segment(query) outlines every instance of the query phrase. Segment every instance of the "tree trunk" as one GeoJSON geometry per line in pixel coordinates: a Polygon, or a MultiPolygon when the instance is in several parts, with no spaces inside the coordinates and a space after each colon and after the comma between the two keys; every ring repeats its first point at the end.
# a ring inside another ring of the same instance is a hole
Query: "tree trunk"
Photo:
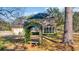
{"type": "Polygon", "coordinates": [[[70,7],[65,7],[65,16],[64,29],[64,39],[63,40],[64,44],[68,45],[72,45],[73,44],[73,40],[72,35],[73,31],[72,28],[73,30],[72,26],[73,28],[72,24],[73,26],[72,22],[73,24],[72,19],[72,8],[70,7]]]}

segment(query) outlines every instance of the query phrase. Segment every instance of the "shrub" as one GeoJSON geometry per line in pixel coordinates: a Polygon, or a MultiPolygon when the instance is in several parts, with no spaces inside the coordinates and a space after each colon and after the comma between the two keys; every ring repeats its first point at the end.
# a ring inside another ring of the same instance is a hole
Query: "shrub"
{"type": "Polygon", "coordinates": [[[4,50],[5,49],[4,44],[4,39],[3,41],[0,37],[0,50],[4,50]]]}

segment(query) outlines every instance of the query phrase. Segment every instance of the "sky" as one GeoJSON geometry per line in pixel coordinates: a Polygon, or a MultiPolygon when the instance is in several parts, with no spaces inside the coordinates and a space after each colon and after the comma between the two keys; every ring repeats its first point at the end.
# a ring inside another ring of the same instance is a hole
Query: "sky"
{"type": "MultiPolygon", "coordinates": [[[[26,6],[24,15],[27,16],[32,14],[41,13],[46,11],[46,9],[50,8],[48,7],[27,7],[26,6]]],[[[73,12],[78,11],[79,13],[79,8],[73,8],[73,12]]],[[[58,7],[60,11],[64,11],[64,7],[58,7]]]]}
{"type": "MultiPolygon", "coordinates": [[[[25,16],[33,15],[34,14],[46,12],[46,9],[50,8],[48,7],[19,7],[21,10],[22,15],[25,16]],[[24,9],[23,10],[23,8],[24,8],[24,9]]],[[[60,11],[63,11],[64,7],[58,7],[60,11]]],[[[75,8],[74,11],[79,11],[79,8],[75,8]]],[[[13,7],[9,7],[9,9],[13,8],[13,7]]],[[[8,18],[7,20],[9,20],[8,18]]],[[[5,8],[5,7],[4,6],[4,8],[5,8]]],[[[16,7],[14,7],[14,8],[15,8],[16,7]]],[[[8,9],[8,8],[7,7],[7,9],[8,9]]]]}
{"type": "Polygon", "coordinates": [[[24,9],[26,10],[25,11],[24,15],[27,16],[33,14],[45,12],[48,7],[28,7],[24,9]]]}
{"type": "MultiPolygon", "coordinates": [[[[1,8],[5,9],[10,10],[10,11],[14,9],[14,10],[18,8],[18,11],[13,13],[15,17],[10,17],[10,14],[8,12],[7,14],[10,18],[7,19],[5,16],[1,15],[0,14],[1,18],[2,18],[6,21],[10,21],[11,19],[15,20],[16,18],[17,17],[23,16],[27,16],[39,13],[41,13],[45,12],[48,7],[4,7],[0,7],[0,10],[2,9],[1,8]],[[18,13],[16,12],[19,12],[19,10],[22,15],[20,15],[18,16],[18,13]]],[[[3,13],[5,12],[6,13],[5,11],[1,11],[0,12],[3,13]]]]}
{"type": "MultiPolygon", "coordinates": [[[[50,8],[48,7],[18,7],[22,10],[21,11],[25,17],[26,16],[31,15],[31,14],[42,13],[46,11],[46,9],[50,8]],[[23,10],[23,8],[24,8],[24,9],[23,10]]],[[[62,7],[58,7],[60,11],[63,11],[64,8],[62,7]]],[[[79,9],[76,9],[75,7],[75,11],[79,11],[79,9]]],[[[12,7],[10,8],[9,6],[9,9],[13,8],[12,9],[14,8],[12,7]]],[[[8,8],[7,7],[7,9],[8,9],[8,8]]]]}
{"type": "MultiPolygon", "coordinates": [[[[22,14],[25,16],[32,15],[30,14],[42,13],[46,11],[46,9],[50,8],[48,7],[4,7],[4,8],[9,10],[18,8],[19,9],[20,9],[22,14]]],[[[64,8],[61,8],[63,7],[59,8],[61,10],[64,8]]],[[[0,8],[1,10],[1,6],[0,8]]]]}
{"type": "MultiPolygon", "coordinates": [[[[27,7],[26,9],[25,7],[25,11],[24,15],[27,16],[32,14],[41,13],[46,11],[46,9],[50,8],[48,7],[27,7]]],[[[63,9],[63,7],[58,8],[60,9],[61,12],[63,9]]]]}

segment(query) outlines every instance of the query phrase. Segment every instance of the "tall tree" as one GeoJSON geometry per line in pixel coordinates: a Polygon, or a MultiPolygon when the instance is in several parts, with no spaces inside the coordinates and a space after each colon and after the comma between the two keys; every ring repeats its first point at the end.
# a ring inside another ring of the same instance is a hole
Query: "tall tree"
{"type": "Polygon", "coordinates": [[[51,7],[47,9],[47,13],[49,16],[53,16],[55,19],[56,24],[57,22],[57,26],[64,24],[63,23],[64,18],[63,17],[63,12],[60,12],[59,8],[56,7],[52,8],[51,7]]]}
{"type": "Polygon", "coordinates": [[[19,7],[21,8],[17,7],[0,7],[0,18],[5,19],[8,21],[12,21],[17,18],[21,16],[22,16],[24,9],[24,8],[19,7]]]}
{"type": "Polygon", "coordinates": [[[73,24],[72,20],[73,22],[72,17],[72,8],[70,7],[65,7],[65,20],[64,25],[65,23],[64,28],[64,37],[63,41],[65,45],[72,46],[73,42],[72,34],[73,32],[72,26],[73,28],[73,24]]]}

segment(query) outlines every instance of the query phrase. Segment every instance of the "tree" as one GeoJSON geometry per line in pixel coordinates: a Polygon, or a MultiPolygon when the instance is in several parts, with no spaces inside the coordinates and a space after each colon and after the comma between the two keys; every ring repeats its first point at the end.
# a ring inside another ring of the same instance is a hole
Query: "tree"
{"type": "Polygon", "coordinates": [[[52,8],[51,7],[47,9],[47,13],[49,16],[53,16],[55,19],[56,24],[57,22],[57,26],[59,26],[63,24],[64,16],[63,17],[63,12],[60,12],[59,8],[56,7],[52,8]]]}
{"type": "Polygon", "coordinates": [[[78,12],[74,12],[73,17],[73,26],[74,32],[79,32],[79,13],[78,12]]]}
{"type": "Polygon", "coordinates": [[[66,46],[69,45],[67,46],[72,46],[73,42],[72,34],[73,32],[72,26],[73,28],[73,24],[72,20],[73,22],[72,17],[72,8],[70,7],[65,7],[65,20],[64,25],[65,23],[64,28],[64,37],[63,41],[66,46]]]}
{"type": "Polygon", "coordinates": [[[4,20],[0,18],[0,30],[11,30],[11,28],[9,23],[4,21],[4,20]]]}
{"type": "Polygon", "coordinates": [[[6,19],[6,20],[11,22],[15,19],[21,16],[22,16],[24,8],[14,7],[0,7],[0,18],[6,19]]]}

